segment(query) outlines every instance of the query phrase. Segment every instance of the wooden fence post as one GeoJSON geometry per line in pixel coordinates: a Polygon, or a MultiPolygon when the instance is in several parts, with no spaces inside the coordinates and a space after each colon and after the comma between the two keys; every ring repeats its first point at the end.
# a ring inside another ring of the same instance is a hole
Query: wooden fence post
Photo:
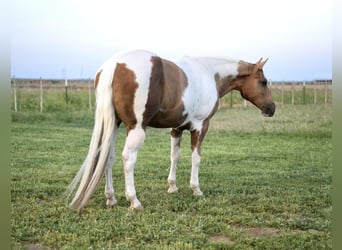
{"type": "Polygon", "coordinates": [[[294,83],[292,80],[292,85],[291,89],[292,91],[291,104],[294,105],[295,101],[295,90],[294,83]]]}
{"type": "Polygon", "coordinates": [[[312,84],[314,84],[314,103],[316,106],[317,102],[317,81],[316,81],[312,84]]]}
{"type": "Polygon", "coordinates": [[[68,95],[68,81],[69,80],[65,79],[65,84],[66,98],[66,108],[68,111],[68,102],[69,104],[68,95]]]}
{"type": "Polygon", "coordinates": [[[326,79],[325,84],[325,97],[324,101],[325,105],[327,104],[328,100],[328,82],[326,79]]]}
{"type": "Polygon", "coordinates": [[[89,77],[88,82],[88,87],[89,101],[89,108],[91,112],[92,110],[92,105],[91,90],[91,86],[90,82],[91,82],[89,77]]]}
{"type": "Polygon", "coordinates": [[[43,84],[41,76],[40,78],[40,112],[44,111],[43,110],[43,84]]]}
{"type": "Polygon", "coordinates": [[[17,112],[17,100],[16,85],[16,79],[14,74],[13,77],[13,86],[14,102],[14,111],[17,112]]]}
{"type": "Polygon", "coordinates": [[[281,86],[281,101],[283,107],[284,105],[284,81],[282,81],[281,86]]]}
{"type": "Polygon", "coordinates": [[[305,106],[306,102],[306,85],[305,87],[306,83],[307,82],[303,81],[303,103],[305,106]]]}

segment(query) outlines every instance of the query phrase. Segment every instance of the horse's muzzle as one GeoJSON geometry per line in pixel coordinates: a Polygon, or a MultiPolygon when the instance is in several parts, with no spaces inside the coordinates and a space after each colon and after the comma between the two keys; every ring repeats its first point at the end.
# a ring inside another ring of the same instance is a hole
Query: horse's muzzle
{"type": "Polygon", "coordinates": [[[271,117],[273,116],[275,112],[276,106],[274,102],[272,102],[267,104],[263,107],[262,112],[262,114],[267,117],[271,117]]]}

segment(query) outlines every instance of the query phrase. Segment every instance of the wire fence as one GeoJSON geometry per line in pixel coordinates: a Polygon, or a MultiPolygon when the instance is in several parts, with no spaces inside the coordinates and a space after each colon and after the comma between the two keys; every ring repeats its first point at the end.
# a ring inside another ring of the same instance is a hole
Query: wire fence
{"type": "MultiPolygon", "coordinates": [[[[66,111],[85,110],[92,111],[95,105],[95,100],[93,83],[93,79],[63,80],[31,79],[16,79],[14,75],[11,81],[12,89],[12,95],[11,110],[15,112],[37,111],[40,112],[66,111]]],[[[272,94],[273,99],[277,105],[305,105],[307,104],[322,105],[332,104],[332,80],[317,80],[315,81],[271,82],[269,86],[272,94]]],[[[224,108],[245,107],[253,105],[244,100],[237,91],[233,91],[221,99],[220,104],[220,108],[224,108]]]]}

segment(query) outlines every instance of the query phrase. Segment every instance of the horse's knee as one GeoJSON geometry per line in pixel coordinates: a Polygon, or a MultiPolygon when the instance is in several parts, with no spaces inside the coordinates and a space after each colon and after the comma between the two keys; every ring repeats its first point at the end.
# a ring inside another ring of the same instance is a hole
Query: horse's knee
{"type": "Polygon", "coordinates": [[[134,151],[139,149],[143,144],[145,139],[145,130],[142,128],[136,128],[129,131],[126,140],[126,144],[127,148],[134,151]]]}

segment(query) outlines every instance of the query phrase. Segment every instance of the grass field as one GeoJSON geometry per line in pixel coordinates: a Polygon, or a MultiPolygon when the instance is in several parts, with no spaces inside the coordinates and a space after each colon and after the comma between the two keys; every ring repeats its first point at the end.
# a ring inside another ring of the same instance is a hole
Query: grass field
{"type": "Polygon", "coordinates": [[[332,249],[331,223],[332,201],[331,195],[332,181],[332,146],[331,142],[332,112],[330,105],[302,105],[278,107],[274,118],[264,118],[256,108],[220,109],[214,118],[202,148],[200,180],[204,197],[194,197],[189,187],[190,163],[189,134],[185,132],[182,144],[182,157],[177,171],[179,194],[167,194],[167,178],[169,166],[169,130],[148,129],[146,141],[139,154],[135,175],[138,196],[144,207],[144,211],[131,211],[125,198],[121,154],[125,133],[124,128],[118,136],[117,157],[113,178],[119,205],[112,209],[106,208],[103,192],[104,181],[82,213],[68,209],[63,193],[79,168],[87,152],[93,124],[93,113],[88,111],[52,112],[48,113],[28,112],[12,113],[11,161],[12,249],[332,249]]]}

